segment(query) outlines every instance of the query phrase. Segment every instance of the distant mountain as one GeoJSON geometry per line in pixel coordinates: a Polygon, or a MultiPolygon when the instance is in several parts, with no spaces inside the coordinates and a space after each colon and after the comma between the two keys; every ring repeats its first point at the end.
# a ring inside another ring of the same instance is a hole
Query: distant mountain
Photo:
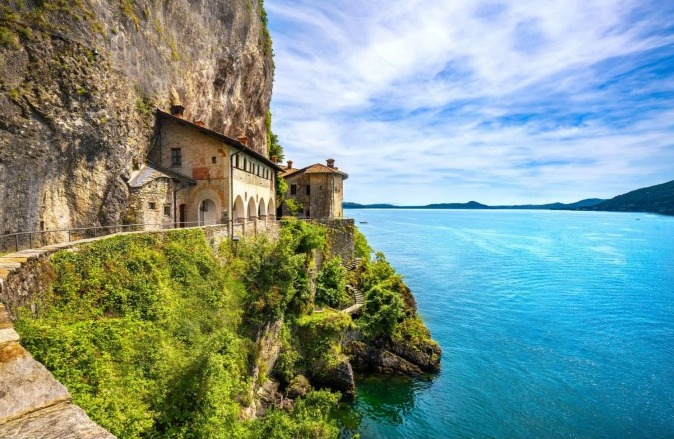
{"type": "Polygon", "coordinates": [[[365,205],[357,203],[351,202],[343,202],[343,208],[348,209],[356,209],[379,208],[385,208],[389,209],[394,208],[399,208],[401,207],[389,204],[371,204],[365,205]]]}
{"type": "Polygon", "coordinates": [[[581,207],[581,210],[606,211],[637,212],[644,212],[668,215],[674,215],[674,180],[669,182],[636,190],[620,195],[596,205],[588,207],[581,207]]]}
{"type": "Polygon", "coordinates": [[[592,207],[606,201],[605,199],[591,198],[572,203],[562,203],[558,202],[540,205],[513,205],[493,206],[494,209],[520,209],[543,210],[573,210],[585,207],[592,207]]]}
{"type": "Polygon", "coordinates": [[[450,203],[430,204],[425,206],[421,206],[421,208],[428,209],[492,209],[492,207],[479,203],[475,201],[471,201],[467,203],[450,203]]]}
{"type": "Polygon", "coordinates": [[[491,207],[474,201],[471,201],[467,203],[448,203],[432,204],[421,206],[400,206],[389,204],[362,204],[351,202],[343,202],[343,208],[348,209],[491,209],[491,207]]]}
{"type": "Polygon", "coordinates": [[[375,208],[398,209],[402,208],[423,209],[508,209],[551,210],[575,210],[600,211],[644,212],[668,215],[674,215],[674,180],[666,183],[635,190],[608,200],[594,198],[586,199],[573,203],[554,203],[539,205],[512,205],[490,206],[473,201],[466,203],[447,203],[431,204],[423,206],[399,206],[388,204],[372,204],[366,205],[349,202],[342,203],[344,208],[353,208],[364,209],[375,208]]]}
{"type": "Polygon", "coordinates": [[[346,209],[440,209],[520,209],[543,210],[571,210],[583,207],[587,207],[596,205],[607,200],[599,199],[588,199],[568,204],[560,203],[555,203],[540,205],[515,205],[489,206],[475,201],[471,201],[466,203],[439,203],[420,206],[400,206],[389,204],[362,204],[351,202],[344,202],[342,206],[346,209]]]}

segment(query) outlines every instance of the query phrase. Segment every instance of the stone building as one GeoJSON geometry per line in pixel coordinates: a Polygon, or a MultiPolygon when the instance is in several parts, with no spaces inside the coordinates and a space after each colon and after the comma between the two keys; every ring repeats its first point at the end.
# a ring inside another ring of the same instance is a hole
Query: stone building
{"type": "Polygon", "coordinates": [[[170,113],[156,110],[156,132],[146,165],[132,175],[129,184],[131,191],[131,211],[138,221],[182,227],[186,226],[245,223],[276,217],[275,182],[276,172],[282,169],[263,155],[250,148],[245,137],[234,139],[207,128],[199,121],[191,122],[182,118],[182,107],[175,106],[170,113]]]}
{"type": "Polygon", "coordinates": [[[343,182],[349,175],[341,171],[334,165],[334,159],[326,159],[327,165],[317,163],[300,169],[293,168],[293,162],[289,160],[283,170],[283,177],[289,186],[285,196],[286,200],[293,200],[292,204],[297,208],[297,212],[293,212],[287,205],[291,203],[284,203],[282,210],[282,215],[296,215],[303,218],[330,219],[343,217],[343,182]]]}

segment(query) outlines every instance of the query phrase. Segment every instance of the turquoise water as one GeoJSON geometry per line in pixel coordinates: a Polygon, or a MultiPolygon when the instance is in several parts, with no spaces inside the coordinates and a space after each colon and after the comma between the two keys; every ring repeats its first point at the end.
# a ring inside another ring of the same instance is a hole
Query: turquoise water
{"type": "Polygon", "coordinates": [[[369,222],[358,226],[375,249],[384,252],[415,293],[422,316],[443,349],[442,370],[433,380],[369,379],[359,381],[352,424],[358,426],[362,438],[674,438],[674,218],[643,214],[538,211],[398,210],[347,210],[345,216],[369,222]]]}

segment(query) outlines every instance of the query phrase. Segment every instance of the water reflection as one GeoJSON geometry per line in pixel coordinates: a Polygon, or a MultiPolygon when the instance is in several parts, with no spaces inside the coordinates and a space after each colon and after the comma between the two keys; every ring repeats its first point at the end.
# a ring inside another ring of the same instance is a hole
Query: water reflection
{"type": "Polygon", "coordinates": [[[364,418],[370,421],[374,420],[378,423],[396,426],[404,423],[406,417],[413,411],[415,404],[415,395],[426,390],[431,386],[432,380],[428,379],[424,380],[393,376],[376,376],[374,377],[359,377],[356,382],[356,396],[353,402],[344,405],[339,414],[339,420],[342,427],[341,439],[349,439],[357,432],[365,433],[368,427],[362,424],[364,418]]]}

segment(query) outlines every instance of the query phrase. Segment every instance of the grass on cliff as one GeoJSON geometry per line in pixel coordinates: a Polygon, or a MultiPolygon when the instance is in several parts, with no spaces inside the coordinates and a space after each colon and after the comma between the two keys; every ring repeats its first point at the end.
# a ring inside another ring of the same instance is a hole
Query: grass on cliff
{"type": "MultiPolygon", "coordinates": [[[[199,230],[114,237],[83,246],[77,251],[62,251],[51,257],[56,278],[38,319],[24,311],[16,325],[24,346],[68,388],[74,400],[95,421],[120,438],[236,438],[337,437],[338,429],[329,416],[337,397],[330,392],[312,391],[290,411],[272,410],[267,416],[255,421],[241,421],[241,409],[251,403],[251,379],[249,372],[255,347],[252,340],[241,334],[241,317],[262,292],[246,291],[254,282],[249,279],[240,279],[230,270],[223,270],[199,230]]],[[[275,275],[289,268],[263,265],[258,268],[258,280],[269,279],[272,286],[265,286],[264,294],[274,290],[273,284],[288,286],[287,274],[275,275]]],[[[288,255],[291,262],[302,242],[295,239],[284,243],[294,249],[288,255]]]]}

